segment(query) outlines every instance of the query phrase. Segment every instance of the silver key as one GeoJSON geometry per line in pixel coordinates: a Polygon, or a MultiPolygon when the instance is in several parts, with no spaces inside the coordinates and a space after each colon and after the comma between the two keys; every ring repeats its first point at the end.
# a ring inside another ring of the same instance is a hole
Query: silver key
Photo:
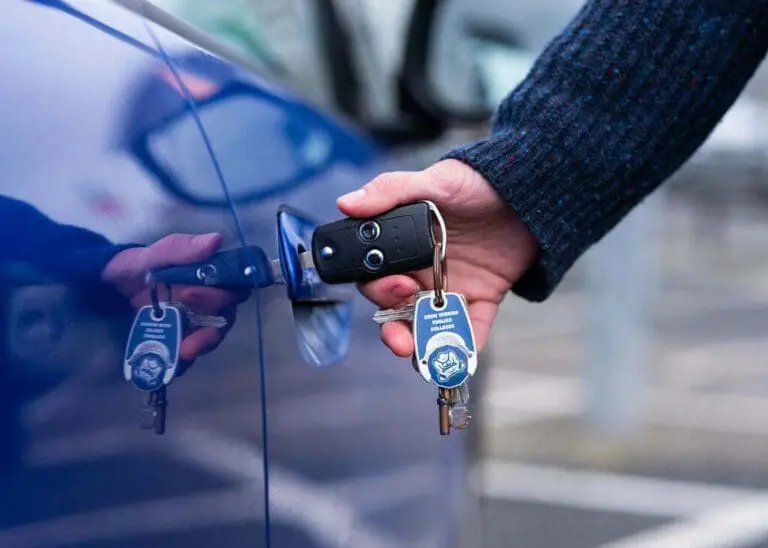
{"type": "Polygon", "coordinates": [[[227,326],[227,322],[226,318],[219,316],[202,315],[193,313],[187,315],[191,327],[211,327],[220,329],[227,326]]]}
{"type": "MultiPolygon", "coordinates": [[[[413,304],[409,304],[401,308],[395,309],[385,309],[379,310],[374,314],[373,319],[378,325],[394,321],[412,321],[414,313],[415,305],[413,304]]],[[[416,296],[417,299],[422,296],[432,292],[428,291],[419,291],[416,296]]]]}
{"type": "Polygon", "coordinates": [[[453,400],[458,403],[467,404],[470,399],[470,394],[469,389],[468,382],[464,382],[463,384],[453,390],[454,394],[453,400]]]}
{"type": "Polygon", "coordinates": [[[468,427],[472,418],[468,408],[463,406],[454,406],[449,408],[448,415],[449,413],[449,422],[451,427],[458,429],[464,429],[468,427]]]}
{"type": "Polygon", "coordinates": [[[412,321],[414,312],[414,304],[409,304],[402,308],[398,309],[391,309],[379,310],[374,314],[373,319],[377,324],[382,325],[382,324],[394,321],[412,321]]]}
{"type": "Polygon", "coordinates": [[[449,418],[450,426],[454,428],[461,429],[467,428],[471,421],[471,415],[468,406],[470,396],[469,391],[468,382],[464,382],[462,385],[449,391],[449,418]]]}
{"type": "Polygon", "coordinates": [[[188,307],[182,303],[178,302],[170,302],[168,304],[177,308],[183,313],[187,320],[189,327],[211,327],[220,329],[226,327],[227,323],[228,323],[226,318],[222,316],[215,316],[198,314],[190,311],[188,307]]]}

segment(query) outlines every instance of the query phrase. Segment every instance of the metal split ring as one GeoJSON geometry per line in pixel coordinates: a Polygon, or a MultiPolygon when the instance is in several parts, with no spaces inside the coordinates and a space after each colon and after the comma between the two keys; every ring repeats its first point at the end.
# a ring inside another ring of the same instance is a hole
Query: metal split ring
{"type": "MultiPolygon", "coordinates": [[[[440,261],[446,261],[447,245],[447,234],[444,220],[436,205],[432,201],[426,200],[422,201],[427,204],[430,211],[431,212],[440,228],[440,246],[441,248],[440,261]]],[[[438,241],[434,229],[434,224],[430,228],[433,241],[437,247],[438,241]]]]}
{"type": "Polygon", "coordinates": [[[153,310],[152,314],[154,319],[157,320],[161,319],[164,315],[164,311],[160,304],[158,293],[157,282],[153,274],[150,270],[146,275],[145,280],[149,290],[149,293],[153,310]]]}
{"type": "Polygon", "coordinates": [[[447,289],[447,261],[440,258],[445,256],[442,252],[442,243],[439,242],[435,245],[433,263],[433,279],[435,296],[435,300],[434,304],[438,307],[442,307],[444,303],[444,293],[447,289]]]}
{"type": "Polygon", "coordinates": [[[424,200],[431,212],[440,228],[440,240],[435,235],[434,225],[431,226],[431,233],[434,244],[433,275],[435,298],[434,304],[439,307],[442,307],[444,303],[444,292],[447,291],[447,262],[446,258],[447,248],[447,234],[444,220],[436,205],[432,201],[424,200]]]}

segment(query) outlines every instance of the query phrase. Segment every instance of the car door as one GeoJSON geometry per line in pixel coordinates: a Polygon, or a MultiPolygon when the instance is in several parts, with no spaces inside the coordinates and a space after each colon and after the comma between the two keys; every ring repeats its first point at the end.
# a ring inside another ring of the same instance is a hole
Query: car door
{"type": "MultiPolygon", "coordinates": [[[[4,444],[0,456],[0,547],[154,547],[267,546],[268,540],[263,470],[259,463],[262,413],[256,300],[240,304],[238,320],[217,350],[197,360],[168,390],[167,433],[162,437],[140,427],[140,412],[146,397],[123,378],[123,355],[133,314],[127,298],[134,290],[107,285],[100,277],[110,244],[148,244],[179,230],[170,213],[180,198],[136,154],[134,143],[147,126],[169,112],[188,107],[184,95],[178,92],[142,16],[111,2],[39,0],[4,3],[0,26],[0,69],[4,82],[0,89],[0,225],[3,231],[0,259],[0,430],[4,444]],[[238,435],[220,444],[233,410],[239,416],[238,435]]],[[[232,212],[221,207],[211,214],[206,228],[230,236],[237,233],[232,212]]],[[[186,139],[200,138],[195,129],[184,135],[186,139]]],[[[166,158],[176,163],[173,150],[166,158]]],[[[202,231],[189,225],[192,235],[202,231]]]]}
{"type": "MultiPolygon", "coordinates": [[[[339,217],[335,197],[359,187],[378,173],[403,165],[399,157],[389,154],[331,109],[318,110],[298,86],[281,85],[267,73],[250,71],[233,60],[201,45],[196,35],[185,33],[179,24],[159,13],[154,16],[160,41],[181,80],[188,79],[190,89],[202,81],[220,88],[220,100],[190,97],[195,104],[220,170],[203,170],[197,163],[176,164],[175,184],[181,186],[190,204],[233,204],[244,239],[281,261],[287,286],[271,286],[258,290],[259,312],[251,328],[261,334],[264,425],[262,441],[248,452],[236,442],[247,410],[233,409],[218,431],[217,446],[236,446],[246,466],[262,463],[266,472],[271,546],[450,546],[457,540],[457,499],[462,457],[460,432],[444,439],[438,434],[434,389],[420,380],[407,360],[395,359],[380,342],[377,325],[369,319],[374,309],[353,291],[344,293],[344,304],[335,304],[340,292],[324,286],[298,263],[297,253],[310,247],[313,227],[339,217]],[[229,194],[210,194],[211,188],[194,180],[221,176],[229,194]],[[268,159],[293,157],[294,161],[288,171],[268,159]],[[321,297],[333,290],[333,300],[321,297]]],[[[203,149],[190,146],[184,153],[176,148],[177,158],[199,158],[203,149]]],[[[161,134],[168,151],[175,139],[171,131],[161,134]]]]}

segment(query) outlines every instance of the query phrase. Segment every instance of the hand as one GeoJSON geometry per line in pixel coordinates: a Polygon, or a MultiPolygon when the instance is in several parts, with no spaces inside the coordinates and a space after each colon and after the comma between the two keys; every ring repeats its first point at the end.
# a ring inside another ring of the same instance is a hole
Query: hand
{"type": "MultiPolygon", "coordinates": [[[[133,248],[118,253],[106,267],[102,274],[102,280],[111,284],[130,301],[131,305],[137,308],[151,304],[149,290],[145,282],[146,272],[151,269],[193,263],[204,260],[214,254],[221,244],[221,235],[215,233],[202,235],[172,234],[147,247],[133,248]]],[[[173,300],[182,302],[195,312],[208,315],[221,315],[227,318],[227,327],[223,330],[210,327],[200,328],[190,333],[182,342],[179,353],[180,359],[185,362],[192,362],[198,357],[213,350],[221,341],[225,333],[235,321],[237,305],[248,298],[250,291],[236,293],[215,288],[194,286],[172,287],[173,300]]],[[[157,289],[161,299],[167,298],[162,285],[157,289]]]]}
{"type": "MultiPolygon", "coordinates": [[[[434,202],[444,217],[447,233],[447,255],[448,291],[462,293],[467,298],[470,316],[479,350],[483,347],[502,301],[515,281],[531,266],[536,257],[537,243],[525,226],[482,176],[467,165],[456,160],[444,160],[420,172],[397,172],[382,174],[359,190],[341,197],[336,204],[349,217],[376,216],[398,206],[424,199],[434,202]]],[[[361,285],[361,292],[374,303],[383,308],[403,306],[420,288],[433,289],[431,268],[408,275],[394,275],[361,285]]],[[[381,327],[382,340],[398,357],[409,357],[415,350],[410,324],[404,322],[389,322],[381,327]]]]}

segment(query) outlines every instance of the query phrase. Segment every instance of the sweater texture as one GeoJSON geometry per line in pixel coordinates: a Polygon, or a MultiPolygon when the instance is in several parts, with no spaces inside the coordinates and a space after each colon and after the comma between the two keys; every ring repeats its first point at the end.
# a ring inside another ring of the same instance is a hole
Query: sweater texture
{"type": "Polygon", "coordinates": [[[483,175],[517,214],[539,242],[539,259],[513,287],[513,292],[530,301],[542,301],[549,297],[574,262],[672,174],[698,149],[745,87],[768,51],[768,0],[589,0],[559,35],[548,44],[523,82],[506,97],[493,116],[491,134],[484,140],[455,149],[443,157],[462,161],[483,175]]]}

